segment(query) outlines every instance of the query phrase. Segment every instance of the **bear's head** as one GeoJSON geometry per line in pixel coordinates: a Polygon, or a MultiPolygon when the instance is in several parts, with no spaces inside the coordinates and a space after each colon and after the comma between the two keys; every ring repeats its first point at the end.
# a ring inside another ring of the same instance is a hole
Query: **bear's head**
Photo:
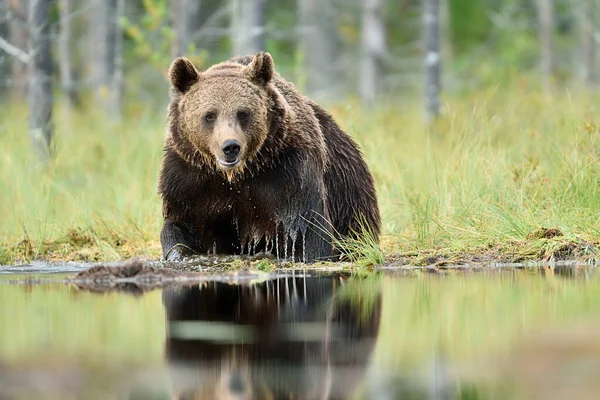
{"type": "Polygon", "coordinates": [[[187,58],[178,58],[172,62],[169,71],[169,76],[174,96],[170,111],[171,127],[172,141],[181,141],[174,145],[189,163],[198,164],[198,160],[223,172],[231,183],[234,174],[242,172],[246,164],[252,161],[266,141],[269,134],[271,119],[269,114],[273,109],[273,91],[270,84],[274,73],[274,65],[272,57],[268,53],[260,52],[255,55],[247,65],[234,62],[227,62],[216,65],[203,72],[199,72],[187,58]]]}

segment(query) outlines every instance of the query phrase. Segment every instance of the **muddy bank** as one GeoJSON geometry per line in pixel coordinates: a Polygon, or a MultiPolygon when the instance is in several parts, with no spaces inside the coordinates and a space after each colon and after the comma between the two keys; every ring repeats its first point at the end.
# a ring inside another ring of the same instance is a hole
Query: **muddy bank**
{"type": "MultiPolygon", "coordinates": [[[[313,265],[295,264],[272,264],[270,271],[261,271],[252,263],[238,270],[220,267],[190,267],[195,261],[168,264],[155,261],[132,260],[127,262],[110,264],[79,265],[79,271],[74,274],[57,273],[53,274],[20,274],[12,276],[7,274],[0,280],[0,284],[33,285],[53,283],[70,284],[81,290],[101,293],[113,291],[120,291],[138,295],[156,289],[177,286],[186,286],[211,282],[222,282],[237,285],[249,285],[259,282],[285,277],[309,277],[317,275],[329,275],[333,273],[346,275],[385,274],[386,276],[411,278],[424,274],[440,276],[475,275],[483,275],[491,277],[517,273],[518,271],[529,270],[534,274],[577,279],[588,279],[596,273],[597,267],[573,261],[515,263],[481,263],[417,266],[405,265],[399,261],[369,269],[354,268],[349,264],[334,263],[313,265]]],[[[49,270],[55,268],[50,264],[49,270]]]]}
{"type": "Polygon", "coordinates": [[[315,272],[338,271],[343,270],[341,265],[330,267],[314,267],[309,270],[306,265],[295,264],[297,268],[290,268],[291,264],[280,264],[276,269],[275,264],[261,264],[255,260],[241,259],[237,257],[212,257],[211,259],[197,258],[178,263],[168,263],[157,261],[134,260],[116,263],[78,264],[67,269],[58,267],[51,263],[46,264],[46,273],[40,273],[42,263],[38,262],[35,268],[28,265],[5,267],[0,268],[0,273],[4,275],[0,283],[31,285],[52,283],[71,284],[82,290],[97,292],[123,291],[135,294],[169,286],[186,285],[205,282],[225,282],[233,284],[249,284],[258,281],[290,276],[302,276],[310,271],[315,272]],[[235,262],[235,268],[222,261],[226,258],[230,262],[235,262]]]}

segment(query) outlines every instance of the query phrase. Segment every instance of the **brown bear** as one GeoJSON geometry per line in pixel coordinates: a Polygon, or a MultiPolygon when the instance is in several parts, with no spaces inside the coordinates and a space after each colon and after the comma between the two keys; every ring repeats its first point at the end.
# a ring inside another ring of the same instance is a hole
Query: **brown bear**
{"type": "Polygon", "coordinates": [[[270,53],[260,52],[253,56],[238,57],[213,66],[200,73],[187,58],[177,58],[170,66],[169,75],[172,86],[172,100],[168,110],[169,125],[159,183],[159,192],[163,201],[164,226],[160,235],[164,258],[173,261],[194,254],[244,254],[271,253],[279,258],[307,262],[330,258],[337,253],[332,238],[359,234],[365,226],[377,240],[380,232],[380,219],[373,179],[355,143],[321,107],[299,93],[295,87],[274,71],[274,63],[270,53]]]}

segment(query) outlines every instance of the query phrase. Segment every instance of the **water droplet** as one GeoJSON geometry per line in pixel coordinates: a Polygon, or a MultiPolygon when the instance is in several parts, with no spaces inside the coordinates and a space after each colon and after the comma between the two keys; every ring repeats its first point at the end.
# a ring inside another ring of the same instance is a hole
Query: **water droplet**
{"type": "Polygon", "coordinates": [[[296,232],[295,230],[290,232],[290,237],[292,241],[291,246],[291,257],[292,261],[295,261],[295,246],[297,235],[297,230],[296,232]]]}
{"type": "Polygon", "coordinates": [[[261,235],[257,232],[255,232],[253,239],[253,255],[256,255],[256,247],[261,241],[263,236],[261,235]]]}
{"type": "Polygon", "coordinates": [[[280,259],[280,255],[278,241],[278,223],[276,223],[275,228],[275,239],[276,257],[278,261],[280,259]]]}
{"type": "Polygon", "coordinates": [[[272,248],[271,249],[272,243],[271,238],[269,232],[265,233],[265,253],[270,254],[271,254],[272,248]]]}
{"type": "Polygon", "coordinates": [[[303,262],[306,263],[306,230],[302,235],[302,239],[303,257],[303,262]]]}

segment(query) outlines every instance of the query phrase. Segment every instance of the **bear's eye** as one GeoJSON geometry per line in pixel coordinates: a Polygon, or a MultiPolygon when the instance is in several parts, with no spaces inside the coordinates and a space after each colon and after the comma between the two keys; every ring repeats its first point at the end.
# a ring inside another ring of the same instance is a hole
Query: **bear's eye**
{"type": "Polygon", "coordinates": [[[216,119],[216,113],[212,112],[209,112],[204,115],[204,121],[208,123],[211,123],[215,121],[216,119]]]}
{"type": "Polygon", "coordinates": [[[247,123],[250,118],[250,112],[246,110],[239,110],[237,113],[237,118],[239,122],[243,124],[247,123]]]}

